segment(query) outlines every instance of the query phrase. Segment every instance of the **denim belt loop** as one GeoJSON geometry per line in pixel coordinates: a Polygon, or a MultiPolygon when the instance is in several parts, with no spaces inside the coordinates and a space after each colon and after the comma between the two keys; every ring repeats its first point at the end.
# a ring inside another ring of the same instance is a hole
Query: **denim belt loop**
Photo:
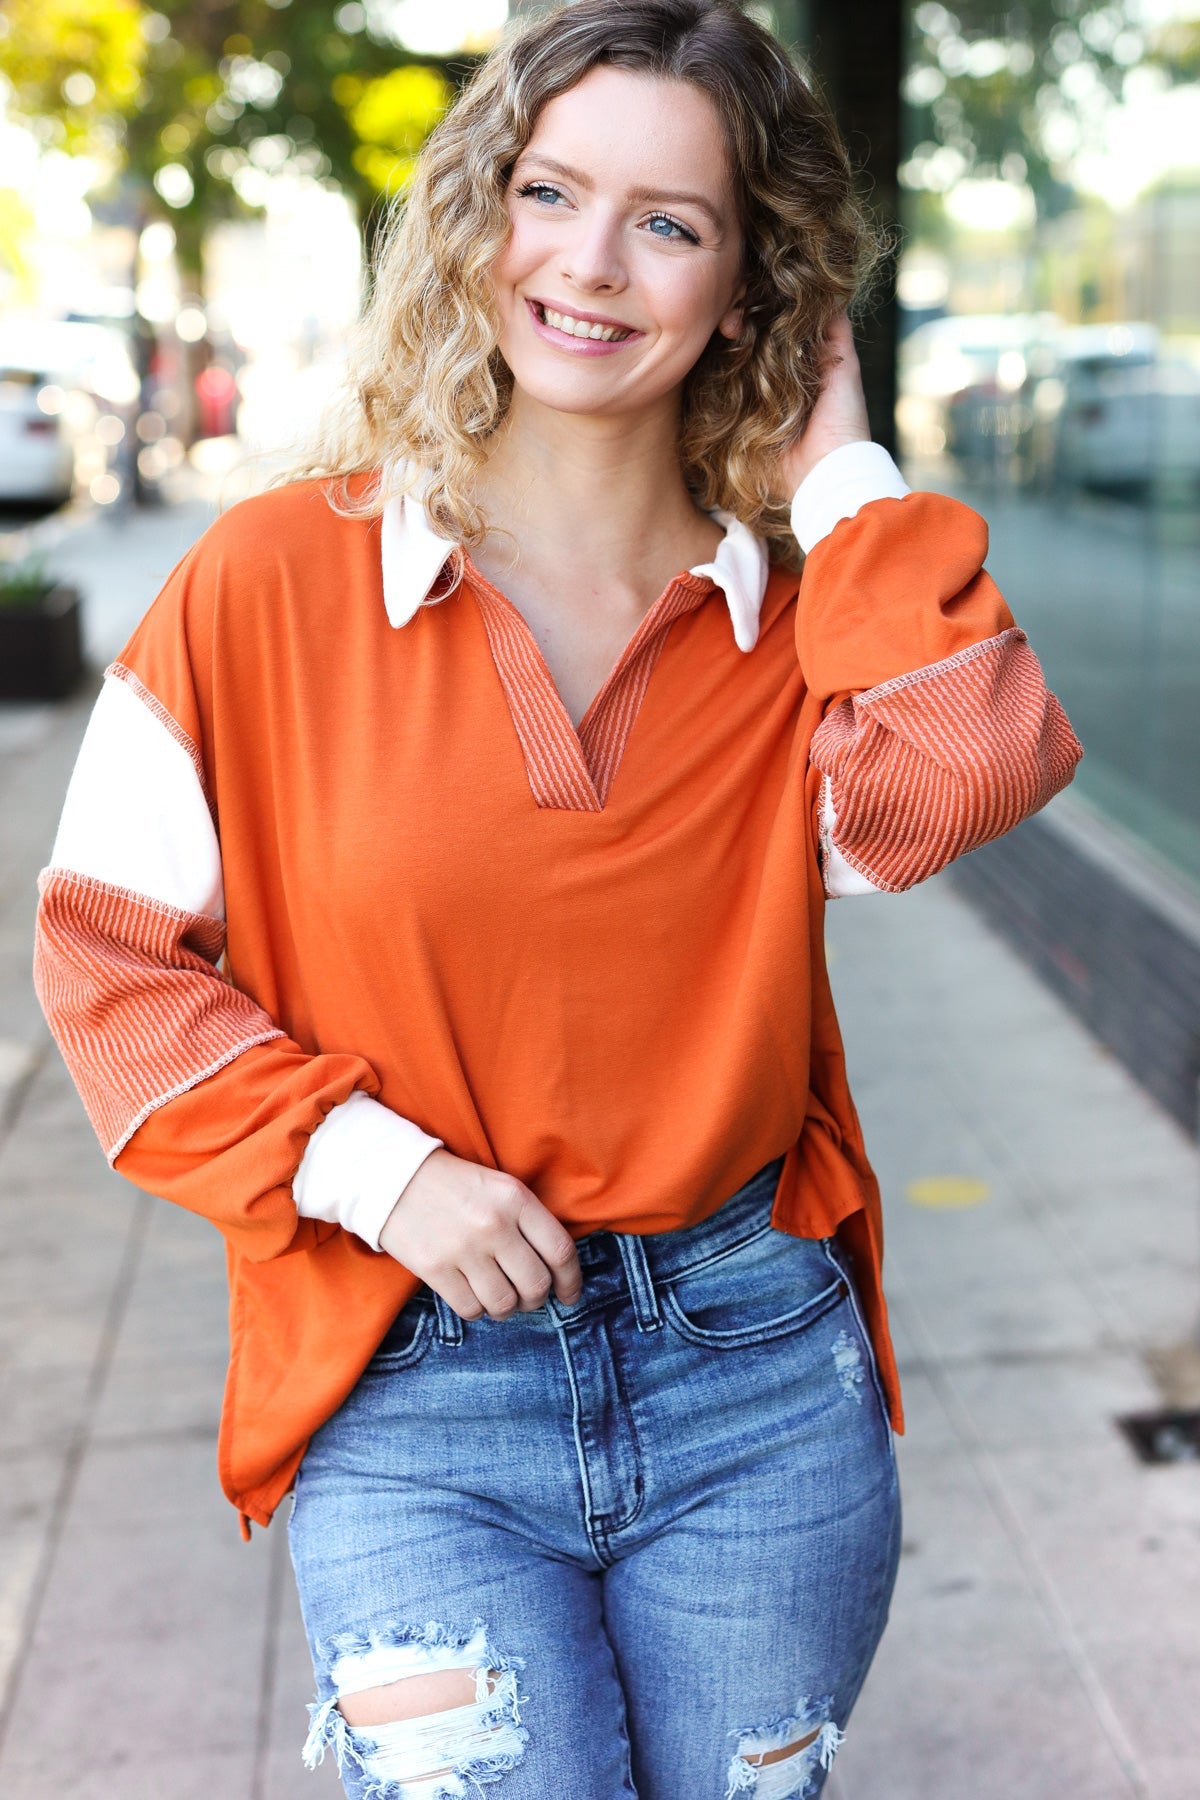
{"type": "Polygon", "coordinates": [[[463,1342],[463,1320],[435,1290],[433,1296],[437,1322],[437,1339],[442,1344],[456,1346],[463,1342]]]}
{"type": "Polygon", "coordinates": [[[644,1245],[640,1236],[634,1234],[614,1233],[622,1260],[639,1331],[647,1333],[662,1329],[663,1320],[644,1245]]]}

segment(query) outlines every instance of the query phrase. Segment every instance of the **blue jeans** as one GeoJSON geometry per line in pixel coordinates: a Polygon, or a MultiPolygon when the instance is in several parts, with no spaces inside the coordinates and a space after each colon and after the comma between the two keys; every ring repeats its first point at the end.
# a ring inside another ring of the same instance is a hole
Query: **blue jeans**
{"type": "Polygon", "coordinates": [[[891,1430],[848,1265],[836,1240],[796,1239],[768,1220],[781,1163],[776,1159],[700,1225],[646,1237],[600,1231],[578,1241],[584,1286],[578,1303],[467,1324],[425,1287],[403,1309],[349,1398],[312,1438],[299,1472],[288,1534],[319,1691],[304,1759],[312,1766],[332,1746],[350,1800],[447,1800],[495,1786],[496,1800],[722,1800],[747,1792],[762,1800],[818,1794],[884,1627],[899,1551],[899,1498],[891,1430]],[[346,1725],[337,1697],[445,1668],[460,1670],[472,1703],[370,1728],[346,1725]]]}

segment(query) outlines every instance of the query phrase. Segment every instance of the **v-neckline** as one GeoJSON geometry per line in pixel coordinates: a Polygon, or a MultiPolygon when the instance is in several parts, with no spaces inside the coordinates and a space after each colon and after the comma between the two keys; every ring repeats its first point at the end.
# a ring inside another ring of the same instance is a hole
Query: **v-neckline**
{"type": "Polygon", "coordinates": [[[670,624],[683,613],[696,609],[716,586],[710,577],[686,571],[676,576],[643,616],[587,707],[576,729],[533,631],[518,607],[481,573],[468,556],[462,574],[477,603],[521,748],[532,794],[539,808],[595,812],[603,811],[670,624]]]}

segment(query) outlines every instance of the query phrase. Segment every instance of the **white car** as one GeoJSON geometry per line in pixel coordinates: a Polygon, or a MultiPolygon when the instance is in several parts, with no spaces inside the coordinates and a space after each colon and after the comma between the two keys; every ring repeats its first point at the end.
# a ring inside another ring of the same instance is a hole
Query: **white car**
{"type": "Polygon", "coordinates": [[[1031,381],[1052,365],[1061,321],[1055,314],[1045,313],[952,315],[926,322],[907,335],[900,343],[897,425],[906,456],[935,456],[947,451],[962,462],[991,461],[1016,449],[1028,426],[1026,395],[1031,381]]]}
{"type": "Polygon", "coordinates": [[[103,443],[116,443],[131,425],[140,388],[123,332],[112,327],[81,322],[7,318],[0,321],[0,502],[60,505],[72,495],[81,451],[104,457],[103,443]],[[101,420],[117,422],[98,444],[96,438],[97,424],[101,420]]]}
{"type": "Polygon", "coordinates": [[[1200,369],[1182,359],[1163,355],[1157,329],[1141,321],[1075,329],[1062,335],[1058,368],[1049,384],[1049,402],[1041,408],[1053,422],[1052,472],[1065,483],[1098,488],[1143,487],[1159,481],[1200,481],[1200,369]]]}
{"type": "Polygon", "coordinates": [[[65,396],[46,367],[30,367],[0,352],[0,501],[60,504],[70,497],[73,488],[75,463],[75,438],[62,414],[65,396]]]}

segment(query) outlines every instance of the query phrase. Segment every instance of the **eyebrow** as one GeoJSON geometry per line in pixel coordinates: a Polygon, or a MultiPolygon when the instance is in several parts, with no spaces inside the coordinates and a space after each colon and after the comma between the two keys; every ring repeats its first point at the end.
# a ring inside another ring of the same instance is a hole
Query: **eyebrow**
{"type": "MultiPolygon", "coordinates": [[[[707,215],[717,231],[723,230],[725,218],[705,196],[690,191],[671,191],[640,187],[628,190],[627,197],[634,202],[662,202],[692,205],[707,215]]],[[[526,153],[529,159],[589,190],[594,186],[585,173],[540,152],[531,151],[526,153]]]]}

